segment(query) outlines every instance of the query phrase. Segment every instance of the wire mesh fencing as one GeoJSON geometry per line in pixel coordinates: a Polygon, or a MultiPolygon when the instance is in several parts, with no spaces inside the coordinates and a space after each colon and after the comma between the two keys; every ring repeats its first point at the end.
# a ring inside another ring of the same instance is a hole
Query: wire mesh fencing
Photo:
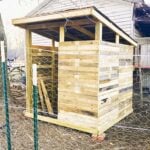
{"type": "MultiPolygon", "coordinates": [[[[150,150],[150,94],[148,89],[144,92],[146,87],[142,88],[143,94],[141,97],[140,89],[141,83],[145,82],[146,78],[142,78],[142,82],[137,74],[135,79],[134,77],[134,87],[133,104],[133,108],[134,112],[124,119],[106,131],[106,137],[103,142],[99,142],[92,139],[91,135],[70,129],[39,121],[38,124],[38,146],[40,150],[80,150],[78,149],[87,150],[94,150],[98,149],[107,150],[125,150],[129,149],[134,150],[150,150]]],[[[26,91],[25,90],[25,86],[22,86],[22,82],[17,80],[17,85],[15,80],[10,80],[11,88],[11,95],[9,101],[10,121],[11,139],[12,149],[17,150],[34,150],[34,130],[33,119],[25,117],[24,113],[26,109],[25,98],[26,91]]],[[[7,148],[6,132],[5,112],[3,100],[1,98],[0,103],[0,150],[6,150],[7,148]]],[[[148,72],[142,72],[145,76],[150,74],[148,72]]],[[[42,73],[46,73],[44,71],[42,69],[42,73]]],[[[46,60],[43,62],[46,63],[46,60]]]]}

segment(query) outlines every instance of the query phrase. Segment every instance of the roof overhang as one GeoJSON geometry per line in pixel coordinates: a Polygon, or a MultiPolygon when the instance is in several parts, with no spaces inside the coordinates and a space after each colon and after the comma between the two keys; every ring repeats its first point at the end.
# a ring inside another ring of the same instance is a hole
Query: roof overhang
{"type": "Polygon", "coordinates": [[[69,10],[64,11],[41,16],[31,17],[25,18],[27,17],[15,19],[12,20],[13,25],[14,25],[26,28],[25,25],[35,23],[33,24],[37,23],[49,21],[53,21],[68,18],[72,18],[86,16],[90,16],[90,15],[94,17],[100,21],[111,29],[123,38],[125,39],[134,46],[137,46],[137,42],[135,41],[127,34],[115,24],[108,18],[103,14],[100,12],[94,7],[88,7],[90,8],[85,8],[69,10]]]}

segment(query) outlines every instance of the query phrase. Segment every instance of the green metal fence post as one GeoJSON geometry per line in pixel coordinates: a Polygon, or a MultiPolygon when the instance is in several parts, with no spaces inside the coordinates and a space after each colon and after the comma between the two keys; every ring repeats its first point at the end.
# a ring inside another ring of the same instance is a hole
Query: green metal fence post
{"type": "Polygon", "coordinates": [[[34,150],[38,150],[38,109],[37,111],[38,107],[38,94],[37,79],[37,65],[35,64],[34,63],[32,67],[33,69],[33,102],[34,116],[34,150]]]}
{"type": "Polygon", "coordinates": [[[9,114],[9,106],[8,97],[7,82],[7,63],[5,59],[5,50],[4,41],[2,41],[0,42],[1,46],[1,57],[2,73],[2,77],[3,89],[4,105],[5,112],[6,128],[7,144],[8,150],[11,150],[11,138],[10,129],[9,114]]]}

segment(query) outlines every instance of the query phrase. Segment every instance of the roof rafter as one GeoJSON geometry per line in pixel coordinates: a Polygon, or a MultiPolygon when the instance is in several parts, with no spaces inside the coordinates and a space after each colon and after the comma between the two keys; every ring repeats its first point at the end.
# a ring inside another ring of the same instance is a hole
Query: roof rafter
{"type": "MultiPolygon", "coordinates": [[[[67,10],[62,12],[59,12],[51,14],[44,16],[29,17],[27,18],[15,19],[12,21],[14,25],[20,26],[22,25],[26,25],[32,23],[37,23],[49,21],[52,21],[69,18],[76,18],[86,16],[92,16],[99,20],[100,21],[105,25],[107,26],[117,34],[126,40],[130,43],[135,46],[137,46],[137,43],[127,34],[115,24],[108,18],[102,13],[94,7],[87,7],[89,8],[84,8],[71,10],[67,10]]],[[[89,34],[92,38],[91,34],[88,33],[88,36],[89,34]]]]}
{"type": "MultiPolygon", "coordinates": [[[[80,39],[68,33],[67,33],[64,35],[70,39],[75,40],[80,40],[80,39]]],[[[53,31],[59,34],[59,30],[58,30],[55,28],[50,28],[47,30],[52,31],[53,31]]]]}
{"type": "Polygon", "coordinates": [[[72,27],[77,30],[81,32],[82,33],[86,34],[88,36],[92,39],[95,39],[95,35],[93,33],[82,27],[81,26],[73,25],[72,27]]]}
{"type": "Polygon", "coordinates": [[[66,24],[66,21],[57,21],[57,22],[55,21],[51,22],[47,22],[35,24],[30,24],[26,25],[27,30],[28,29],[32,29],[30,30],[35,29],[44,29],[63,26],[65,25],[66,26],[79,25],[77,26],[84,25],[93,25],[95,21],[96,22],[97,20],[93,18],[91,20],[93,21],[91,21],[87,19],[80,19],[80,21],[76,20],[69,20],[66,24]]]}

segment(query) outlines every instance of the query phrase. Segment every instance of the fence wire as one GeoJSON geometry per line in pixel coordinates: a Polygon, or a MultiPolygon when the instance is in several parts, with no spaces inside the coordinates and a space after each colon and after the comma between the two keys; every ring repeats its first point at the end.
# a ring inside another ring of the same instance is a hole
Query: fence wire
{"type": "MultiPolygon", "coordinates": [[[[108,130],[106,132],[106,139],[101,143],[92,140],[89,134],[79,132],[68,128],[65,128],[43,122],[39,122],[39,142],[38,142],[40,150],[100,150],[149,150],[150,148],[150,91],[145,89],[143,90],[147,91],[143,94],[143,103],[141,103],[141,96],[139,91],[139,87],[141,83],[137,75],[137,78],[134,82],[134,91],[135,89],[133,100],[133,106],[134,112],[130,115],[118,123],[108,130]]],[[[10,122],[12,142],[12,150],[33,150],[34,146],[33,123],[32,119],[25,117],[23,113],[25,110],[26,105],[25,102],[25,85],[22,85],[21,81],[17,78],[11,77],[11,94],[9,107],[10,111],[10,122]]],[[[4,116],[4,106],[1,98],[0,103],[0,150],[6,150],[7,148],[6,137],[6,133],[5,129],[6,125],[4,116]]],[[[42,65],[50,59],[42,59],[41,64],[42,65]]],[[[73,0],[70,0],[76,7],[77,3],[73,0]]],[[[66,17],[66,25],[70,20],[66,17]]],[[[60,1],[61,6],[66,5],[60,1]]],[[[79,4],[80,8],[84,7],[80,3],[79,4]]],[[[47,71],[43,73],[47,73],[46,75],[51,73],[47,71]]],[[[136,55],[137,58],[141,57],[141,55],[136,55]]],[[[144,83],[146,79],[142,78],[144,83]]],[[[143,55],[143,58],[148,57],[143,55]]],[[[137,61],[137,66],[140,67],[138,63],[137,61]]],[[[93,0],[93,4],[96,2],[93,0]]],[[[88,16],[86,17],[90,20],[88,16]]],[[[38,59],[34,61],[39,61],[38,59]]],[[[147,73],[148,76],[150,73],[147,73]]]]}
{"type": "MultiPolygon", "coordinates": [[[[144,102],[142,106],[139,91],[140,80],[134,80],[135,89],[133,100],[133,106],[134,112],[108,130],[106,132],[106,139],[101,143],[92,140],[91,136],[88,134],[76,131],[71,129],[58,126],[47,123],[41,122],[39,120],[39,140],[38,142],[40,150],[80,150],[78,149],[87,150],[94,150],[98,149],[107,150],[149,150],[150,148],[150,93],[143,93],[143,100],[144,102]]],[[[10,111],[10,122],[12,142],[12,149],[17,150],[33,150],[34,148],[33,122],[33,120],[24,116],[23,112],[25,111],[25,89],[20,80],[20,86],[17,80],[17,86],[12,86],[11,87],[11,95],[9,107],[10,111]]],[[[6,127],[4,116],[4,106],[2,100],[0,102],[0,150],[6,150],[7,148],[5,127],[6,127]]],[[[15,85],[15,80],[12,80],[10,84],[15,85]]]]}

